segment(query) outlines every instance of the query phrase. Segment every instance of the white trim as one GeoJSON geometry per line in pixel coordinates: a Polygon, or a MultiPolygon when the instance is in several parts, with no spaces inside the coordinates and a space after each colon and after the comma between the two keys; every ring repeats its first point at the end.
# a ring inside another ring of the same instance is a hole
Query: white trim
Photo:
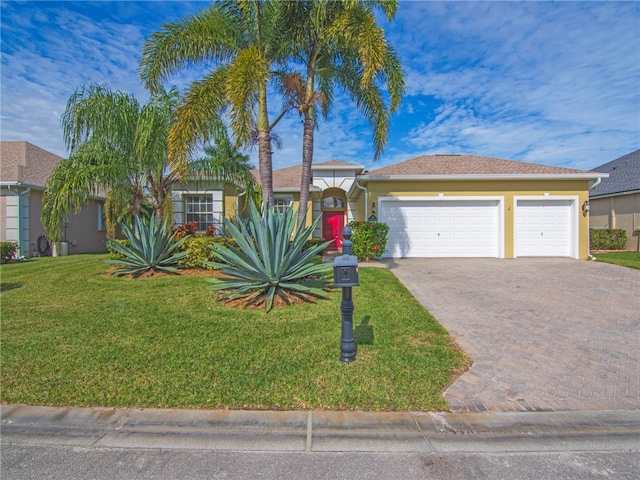
{"type": "Polygon", "coordinates": [[[311,169],[315,171],[319,170],[323,170],[327,171],[332,170],[349,170],[353,171],[364,170],[364,165],[357,164],[337,165],[328,165],[321,163],[312,165],[311,169]]]}
{"type": "Polygon", "coordinates": [[[409,181],[437,180],[444,181],[471,180],[548,180],[574,180],[587,179],[591,180],[599,178],[608,178],[608,174],[571,173],[565,174],[458,174],[416,175],[361,175],[357,177],[360,180],[409,181]]]}
{"type": "Polygon", "coordinates": [[[570,201],[570,236],[569,257],[579,259],[579,213],[578,209],[579,199],[579,195],[557,195],[539,196],[514,196],[513,227],[513,248],[514,258],[517,258],[516,231],[517,225],[516,218],[518,214],[518,200],[553,201],[570,201]]]}
{"type": "MultiPolygon", "coordinates": [[[[504,258],[505,254],[505,227],[504,210],[505,196],[453,196],[439,195],[437,196],[401,196],[397,197],[391,196],[378,197],[378,212],[382,212],[384,202],[401,201],[427,201],[431,202],[468,201],[477,201],[498,202],[498,230],[497,234],[498,248],[498,258],[504,258]]],[[[388,258],[390,255],[383,255],[383,258],[388,258]]]]}

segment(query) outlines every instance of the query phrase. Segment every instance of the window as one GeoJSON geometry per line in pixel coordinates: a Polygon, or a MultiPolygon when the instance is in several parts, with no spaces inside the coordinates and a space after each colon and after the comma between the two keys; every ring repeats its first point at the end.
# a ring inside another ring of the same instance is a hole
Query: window
{"type": "Polygon", "coordinates": [[[323,200],[323,208],[327,209],[338,208],[344,208],[344,199],[339,197],[328,197],[324,199],[323,200]]]}
{"type": "Polygon", "coordinates": [[[106,225],[106,214],[103,203],[98,203],[98,216],[97,221],[98,231],[105,231],[107,230],[106,225]]]}
{"type": "Polygon", "coordinates": [[[211,195],[190,195],[185,197],[186,207],[186,222],[196,222],[198,231],[205,231],[209,225],[214,225],[213,199],[211,195]]]}
{"type": "Polygon", "coordinates": [[[280,213],[284,213],[287,209],[291,207],[293,203],[293,199],[290,195],[286,197],[275,197],[274,200],[274,209],[280,213]]]}

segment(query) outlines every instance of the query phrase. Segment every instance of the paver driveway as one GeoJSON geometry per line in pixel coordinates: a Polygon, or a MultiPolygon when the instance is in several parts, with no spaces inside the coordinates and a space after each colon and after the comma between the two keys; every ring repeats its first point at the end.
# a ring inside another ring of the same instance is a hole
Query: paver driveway
{"type": "Polygon", "coordinates": [[[446,390],[444,396],[452,411],[593,410],[640,409],[640,271],[603,263],[566,259],[413,259],[385,260],[389,267],[414,295],[450,333],[473,360],[473,366],[446,390]]]}

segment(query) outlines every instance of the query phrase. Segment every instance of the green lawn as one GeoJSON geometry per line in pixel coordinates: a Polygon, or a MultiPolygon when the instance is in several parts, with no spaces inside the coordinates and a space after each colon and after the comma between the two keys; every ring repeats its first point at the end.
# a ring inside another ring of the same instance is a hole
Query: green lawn
{"type": "Polygon", "coordinates": [[[358,346],[357,361],[346,366],[339,361],[340,325],[340,290],[333,291],[329,300],[271,311],[235,309],[217,305],[201,276],[181,276],[128,279],[107,275],[106,255],[77,255],[33,260],[0,266],[2,327],[1,338],[2,386],[0,396],[1,403],[86,406],[306,409],[427,410],[447,408],[440,391],[465,367],[465,359],[444,330],[385,268],[360,268],[360,287],[354,287],[354,326],[358,346]]]}
{"type": "Polygon", "coordinates": [[[592,254],[596,257],[597,262],[598,261],[615,264],[632,268],[640,269],[640,252],[609,252],[607,253],[596,253],[592,254]]]}

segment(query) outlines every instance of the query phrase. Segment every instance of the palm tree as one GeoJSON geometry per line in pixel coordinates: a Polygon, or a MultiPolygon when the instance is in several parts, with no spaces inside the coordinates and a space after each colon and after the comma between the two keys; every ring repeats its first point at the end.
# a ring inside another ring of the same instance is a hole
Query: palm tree
{"type": "Polygon", "coordinates": [[[350,0],[336,1],[306,1],[287,2],[288,36],[291,40],[292,58],[303,66],[304,73],[295,72],[286,75],[282,82],[285,95],[304,119],[303,151],[300,201],[298,225],[305,226],[316,123],[316,106],[320,107],[323,116],[327,118],[333,102],[335,88],[340,87],[348,93],[351,99],[364,114],[373,129],[374,159],[379,157],[387,142],[390,115],[399,106],[404,90],[404,80],[398,56],[385,38],[384,31],[376,22],[374,9],[381,9],[389,21],[394,17],[398,6],[396,0],[363,2],[350,0]],[[385,103],[385,97],[380,87],[386,84],[390,103],[385,103]]]}
{"type": "MultiPolygon", "coordinates": [[[[79,211],[91,197],[106,192],[105,210],[108,236],[114,237],[116,224],[125,217],[140,215],[145,200],[149,199],[156,217],[166,222],[172,219],[173,207],[170,194],[172,186],[179,178],[178,172],[168,168],[167,145],[168,132],[175,119],[174,113],[179,99],[176,88],[168,92],[160,91],[153,95],[148,103],[141,106],[133,96],[98,85],[90,84],[77,90],[70,98],[62,118],[63,134],[71,156],[57,165],[47,182],[47,189],[43,199],[42,222],[51,241],[61,240],[64,220],[72,210],[79,211]]],[[[206,175],[210,178],[232,182],[251,190],[253,184],[248,163],[238,164],[238,158],[227,154],[194,162],[186,168],[190,175],[206,175]],[[230,167],[224,167],[224,162],[232,163],[230,167]]],[[[225,129],[218,125],[214,132],[214,141],[228,149],[230,143],[225,129]]]]}
{"type": "Polygon", "coordinates": [[[157,183],[162,181],[162,171],[166,163],[166,147],[168,131],[178,98],[176,90],[160,92],[153,96],[148,104],[143,106],[131,95],[112,90],[104,85],[89,84],[76,90],[69,100],[62,116],[62,125],[65,143],[70,152],[69,158],[59,163],[48,180],[43,202],[42,221],[48,236],[54,240],[60,236],[62,221],[71,210],[79,210],[91,195],[107,191],[107,227],[109,236],[113,235],[118,218],[129,213],[136,215],[140,212],[148,185],[156,214],[162,218],[165,211],[162,197],[153,195],[157,183]]]}
{"type": "Polygon", "coordinates": [[[258,144],[260,177],[265,200],[273,204],[271,132],[285,112],[281,113],[273,123],[268,119],[267,85],[273,74],[272,67],[282,59],[282,39],[281,35],[283,2],[256,0],[229,1],[214,3],[200,13],[163,26],[161,30],[154,33],[144,46],[139,73],[147,88],[157,89],[164,80],[187,66],[200,63],[213,66],[206,76],[190,85],[183,101],[177,110],[177,121],[169,133],[169,157],[179,172],[183,170],[200,142],[210,139],[215,118],[228,114],[236,145],[258,144]]]}

